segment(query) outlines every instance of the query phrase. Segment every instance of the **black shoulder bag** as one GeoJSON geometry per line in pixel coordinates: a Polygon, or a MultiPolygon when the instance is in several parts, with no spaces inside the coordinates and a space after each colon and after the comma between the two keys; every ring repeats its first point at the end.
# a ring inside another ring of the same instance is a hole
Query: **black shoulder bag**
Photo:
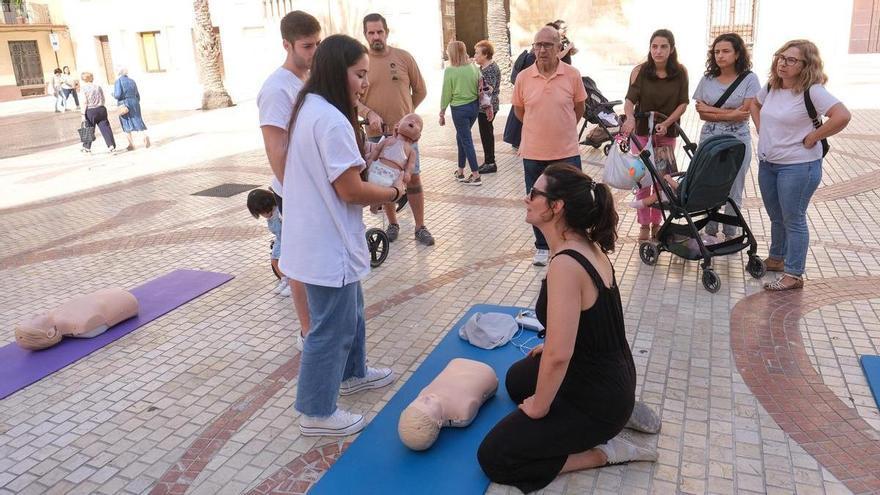
{"type": "MultiPolygon", "coordinates": [[[[823,123],[819,117],[811,98],[809,88],[804,91],[804,101],[808,115],[812,122],[815,129],[819,129],[823,123]]],[[[822,153],[823,159],[827,154],[830,148],[830,145],[827,139],[821,139],[822,153]]]]}
{"type": "Polygon", "coordinates": [[[745,71],[738,76],[731,84],[718,100],[712,105],[717,108],[721,108],[740,84],[752,71],[745,71]]]}

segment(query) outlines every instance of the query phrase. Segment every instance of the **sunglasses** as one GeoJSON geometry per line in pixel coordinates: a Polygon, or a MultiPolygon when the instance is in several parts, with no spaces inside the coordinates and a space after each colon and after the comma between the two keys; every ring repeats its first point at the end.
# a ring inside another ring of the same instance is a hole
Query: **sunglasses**
{"type": "Polygon", "coordinates": [[[536,195],[537,196],[542,196],[548,199],[552,199],[547,193],[538,189],[534,187],[533,187],[529,190],[528,195],[529,202],[530,201],[534,201],[536,195]]]}

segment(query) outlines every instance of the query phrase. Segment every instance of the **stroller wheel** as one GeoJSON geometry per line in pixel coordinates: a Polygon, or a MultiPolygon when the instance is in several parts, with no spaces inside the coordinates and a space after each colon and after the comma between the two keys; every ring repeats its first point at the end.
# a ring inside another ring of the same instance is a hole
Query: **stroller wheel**
{"type": "Polygon", "coordinates": [[[760,278],[764,276],[766,272],[766,266],[763,260],[755,256],[750,256],[747,264],[746,269],[749,274],[755,278],[760,278]]]}
{"type": "Polygon", "coordinates": [[[371,267],[378,267],[384,262],[388,255],[389,247],[389,240],[388,236],[384,230],[377,228],[371,228],[366,231],[366,239],[371,258],[370,263],[371,267]]]}
{"type": "Polygon", "coordinates": [[[641,242],[639,249],[639,254],[642,261],[647,265],[652,266],[656,264],[658,260],[659,254],[659,250],[655,244],[651,242],[641,242]]]}
{"type": "Polygon", "coordinates": [[[720,279],[716,273],[710,268],[706,268],[708,269],[703,270],[702,278],[702,282],[706,290],[713,294],[718,292],[721,287],[721,283],[720,279]]]}
{"type": "Polygon", "coordinates": [[[603,149],[604,154],[607,156],[609,155],[612,144],[606,144],[603,149]]]}

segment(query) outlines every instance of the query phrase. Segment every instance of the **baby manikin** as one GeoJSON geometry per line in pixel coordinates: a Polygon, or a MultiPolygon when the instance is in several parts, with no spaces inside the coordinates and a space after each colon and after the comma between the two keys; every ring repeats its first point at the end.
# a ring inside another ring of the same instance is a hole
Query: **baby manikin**
{"type": "Polygon", "coordinates": [[[43,349],[59,343],[63,336],[83,338],[91,338],[101,334],[116,324],[138,314],[138,301],[130,292],[116,288],[101,290],[75,298],[47,313],[35,317],[15,327],[16,341],[20,347],[31,350],[43,349]]]}
{"type": "Polygon", "coordinates": [[[432,446],[443,426],[466,427],[472,422],[482,404],[495,394],[499,383],[494,371],[491,367],[483,363],[466,359],[457,358],[452,360],[436,378],[420,392],[419,396],[401,413],[398,428],[399,437],[406,446],[414,450],[424,450],[432,446]]]}

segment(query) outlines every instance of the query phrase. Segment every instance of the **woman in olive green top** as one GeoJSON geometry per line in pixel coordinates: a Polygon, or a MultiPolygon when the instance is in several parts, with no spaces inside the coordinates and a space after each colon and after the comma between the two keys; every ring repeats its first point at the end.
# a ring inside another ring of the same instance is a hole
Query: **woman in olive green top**
{"type": "MultiPolygon", "coordinates": [[[[635,131],[634,137],[643,147],[650,135],[647,118],[635,119],[635,113],[658,112],[667,116],[665,120],[659,121],[655,118],[654,138],[653,143],[655,147],[664,146],[674,147],[677,134],[674,125],[685,111],[689,102],[688,95],[688,75],[684,66],[679,63],[673,34],[669,30],[661,29],[654,32],[651,37],[649,54],[646,61],[633,69],[625,103],[626,120],[621,128],[621,133],[628,135],[635,131]]],[[[661,218],[660,210],[649,207],[644,207],[637,210],[637,217],[640,227],[639,240],[647,240],[656,236],[661,218]]],[[[639,189],[636,195],[636,199],[643,199],[652,195],[651,186],[639,189]]]]}
{"type": "Polygon", "coordinates": [[[458,168],[455,172],[454,177],[465,185],[480,186],[482,182],[478,169],[477,159],[471,130],[478,117],[479,108],[478,101],[478,85],[480,74],[479,69],[469,60],[464,42],[459,41],[451,41],[447,47],[447,53],[451,65],[445,69],[439,120],[440,126],[445,125],[445,114],[447,106],[451,107],[452,118],[456,131],[456,138],[458,150],[458,168]],[[470,176],[466,178],[463,173],[466,159],[471,171],[470,176]]]}

